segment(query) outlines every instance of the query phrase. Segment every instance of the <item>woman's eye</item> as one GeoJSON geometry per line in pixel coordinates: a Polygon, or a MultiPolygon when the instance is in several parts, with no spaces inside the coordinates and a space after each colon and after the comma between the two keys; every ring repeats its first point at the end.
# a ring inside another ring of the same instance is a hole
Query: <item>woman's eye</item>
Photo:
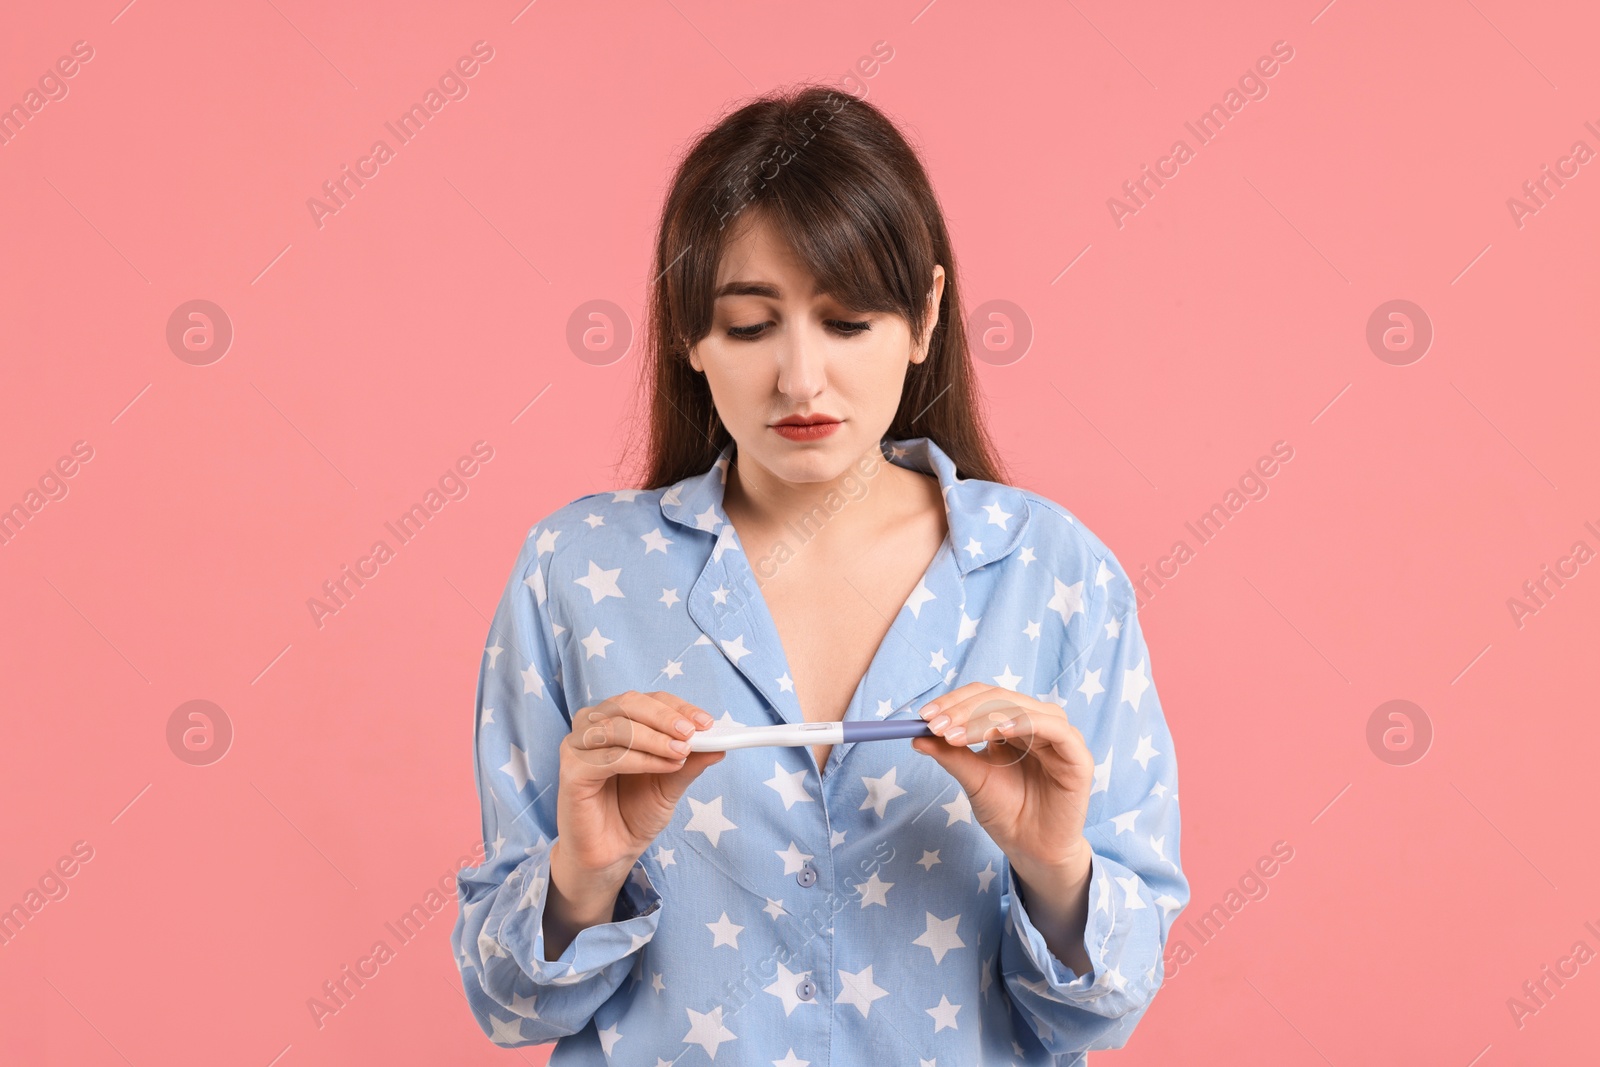
{"type": "MultiPolygon", "coordinates": [[[[827,325],[837,333],[843,336],[852,336],[871,330],[871,321],[858,321],[828,320],[827,325]]],[[[739,327],[730,327],[728,331],[729,336],[743,340],[753,340],[758,338],[769,323],[760,323],[751,326],[739,327]]]]}

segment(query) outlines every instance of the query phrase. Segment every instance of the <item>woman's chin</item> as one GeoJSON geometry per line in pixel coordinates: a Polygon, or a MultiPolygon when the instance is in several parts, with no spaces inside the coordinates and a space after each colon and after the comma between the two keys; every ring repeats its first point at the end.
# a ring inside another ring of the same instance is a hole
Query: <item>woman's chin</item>
{"type": "Polygon", "coordinates": [[[767,436],[763,446],[741,453],[756,461],[776,478],[792,483],[830,481],[842,475],[858,457],[864,446],[858,447],[847,430],[842,427],[819,440],[800,442],[792,441],[768,427],[764,432],[767,436]]]}

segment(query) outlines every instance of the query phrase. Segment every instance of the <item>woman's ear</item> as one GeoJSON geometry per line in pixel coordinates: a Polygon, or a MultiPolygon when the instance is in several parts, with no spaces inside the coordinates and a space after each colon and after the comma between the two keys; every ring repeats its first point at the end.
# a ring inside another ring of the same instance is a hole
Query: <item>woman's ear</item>
{"type": "Polygon", "coordinates": [[[942,265],[935,265],[933,283],[927,295],[928,311],[925,318],[926,324],[923,336],[914,347],[912,354],[912,363],[921,363],[926,357],[933,330],[938,324],[939,310],[942,300],[945,273],[942,265]]]}

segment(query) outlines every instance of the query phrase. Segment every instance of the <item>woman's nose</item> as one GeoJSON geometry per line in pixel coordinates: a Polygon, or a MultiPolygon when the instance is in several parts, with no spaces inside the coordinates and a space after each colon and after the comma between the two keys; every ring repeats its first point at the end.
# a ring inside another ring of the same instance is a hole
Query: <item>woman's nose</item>
{"type": "Polygon", "coordinates": [[[779,353],[779,391],[788,396],[805,399],[821,391],[826,385],[827,342],[814,327],[803,327],[789,333],[779,353]]]}

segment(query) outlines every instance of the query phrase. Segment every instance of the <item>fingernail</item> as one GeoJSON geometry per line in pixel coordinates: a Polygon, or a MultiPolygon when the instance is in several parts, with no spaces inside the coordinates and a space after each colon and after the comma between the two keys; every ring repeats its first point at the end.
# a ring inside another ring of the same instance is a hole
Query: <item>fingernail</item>
{"type": "Polygon", "coordinates": [[[687,752],[689,747],[687,741],[675,739],[670,742],[670,747],[675,751],[681,754],[687,752]]]}
{"type": "Polygon", "coordinates": [[[929,723],[930,728],[936,732],[942,730],[950,721],[949,715],[941,714],[929,723]]]}
{"type": "Polygon", "coordinates": [[[948,741],[955,742],[961,741],[965,735],[965,727],[959,726],[944,735],[948,741]]]}
{"type": "Polygon", "coordinates": [[[702,728],[708,728],[714,725],[714,721],[708,713],[701,712],[695,717],[702,728]]]}
{"type": "Polygon", "coordinates": [[[1016,720],[1012,719],[1003,722],[998,725],[998,729],[1005,730],[1009,730],[1015,728],[1016,724],[1016,720]]]}
{"type": "Polygon", "coordinates": [[[679,718],[674,724],[674,728],[681,734],[687,735],[693,732],[693,726],[688,720],[679,718]]]}
{"type": "Polygon", "coordinates": [[[936,701],[927,704],[922,707],[919,713],[922,717],[926,718],[932,713],[938,710],[938,705],[936,701]]]}

